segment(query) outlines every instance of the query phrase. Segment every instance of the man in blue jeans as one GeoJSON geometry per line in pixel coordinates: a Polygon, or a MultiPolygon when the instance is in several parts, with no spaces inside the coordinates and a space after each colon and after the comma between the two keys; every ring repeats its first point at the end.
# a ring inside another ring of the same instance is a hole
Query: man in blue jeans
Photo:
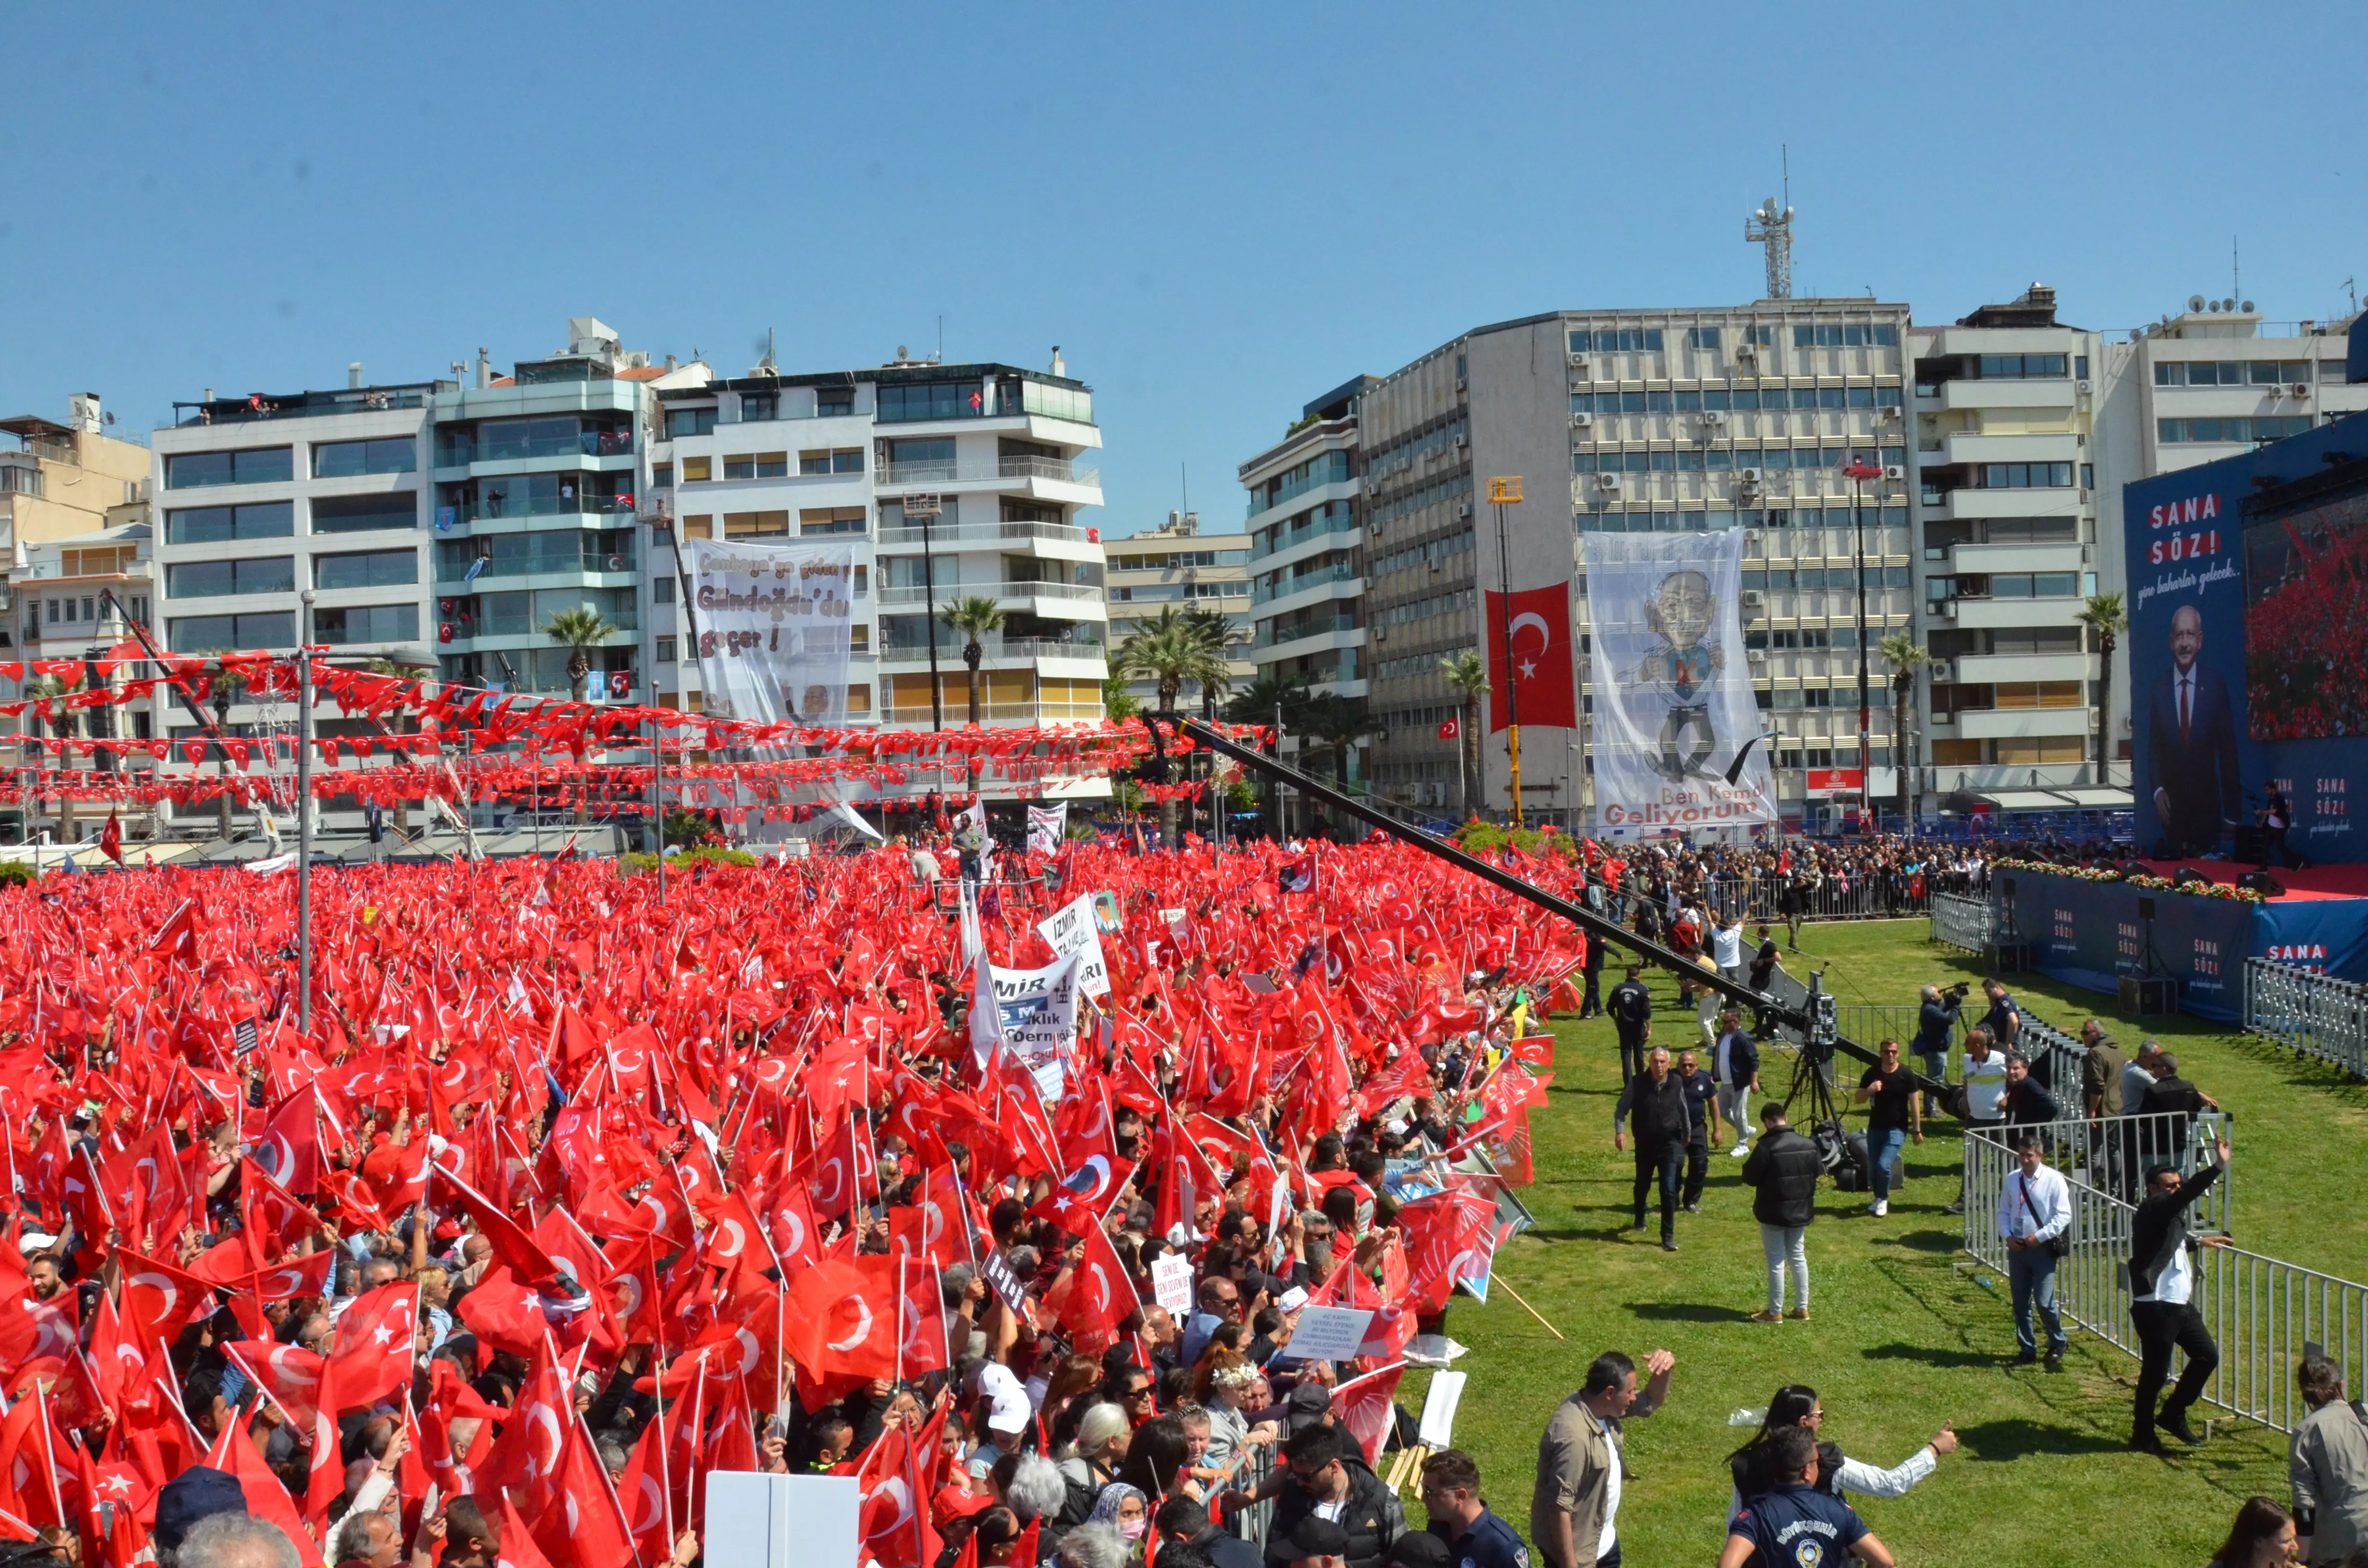
{"type": "Polygon", "coordinates": [[[1916,1074],[1902,1064],[1900,1042],[1892,1038],[1881,1042],[1879,1063],[1863,1074],[1855,1098],[1871,1106],[1867,1135],[1868,1153],[1873,1165],[1871,1214],[1879,1218],[1887,1213],[1887,1199],[1904,1143],[1910,1136],[1918,1146],[1922,1142],[1920,1100],[1916,1089],[1916,1074]]]}
{"type": "Polygon", "coordinates": [[[2042,1142],[2036,1134],[2025,1132],[2018,1143],[2019,1167],[2002,1185],[1996,1215],[1998,1230],[2009,1250],[2009,1269],[2019,1347],[2016,1364],[2030,1364],[2039,1358],[2032,1312],[2035,1304],[2047,1330],[2046,1368],[2052,1371],[2060,1369],[2067,1342],[2055,1301],[2056,1240],[2069,1233],[2071,1211],[2068,1188],[2062,1176],[2044,1162],[2042,1142]]]}

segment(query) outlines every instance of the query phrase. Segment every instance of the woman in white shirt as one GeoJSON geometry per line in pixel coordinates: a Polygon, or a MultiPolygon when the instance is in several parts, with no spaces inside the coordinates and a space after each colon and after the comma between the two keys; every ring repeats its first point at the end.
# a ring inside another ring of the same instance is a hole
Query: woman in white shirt
{"type": "MultiPolygon", "coordinates": [[[[1846,1457],[1836,1444],[1820,1441],[1817,1489],[1839,1497],[1844,1491],[1876,1497],[1899,1497],[1935,1470],[1939,1457],[1953,1451],[1959,1440],[1946,1421],[1937,1436],[1896,1467],[1883,1470],[1846,1457]]],[[[1797,1426],[1819,1433],[1824,1413],[1815,1389],[1803,1385],[1787,1385],[1776,1391],[1758,1435],[1729,1457],[1734,1486],[1728,1515],[1731,1519],[1745,1504],[1780,1483],[1766,1460],[1769,1437],[1785,1426],[1797,1426]]]]}

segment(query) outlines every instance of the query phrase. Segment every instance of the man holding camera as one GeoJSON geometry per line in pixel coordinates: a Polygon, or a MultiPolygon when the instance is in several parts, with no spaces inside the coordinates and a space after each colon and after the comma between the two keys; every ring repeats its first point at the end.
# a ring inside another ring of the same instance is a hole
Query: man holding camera
{"type": "MultiPolygon", "coordinates": [[[[1913,1043],[1914,1052],[1921,1062],[1925,1076],[1937,1080],[1946,1079],[1949,1053],[1970,983],[1961,982],[1945,989],[1930,983],[1921,988],[1918,1029],[1913,1043]]],[[[1926,1093],[1924,1109],[1927,1115],[1937,1114],[1940,1108],[1930,1092],[1926,1093]]]]}

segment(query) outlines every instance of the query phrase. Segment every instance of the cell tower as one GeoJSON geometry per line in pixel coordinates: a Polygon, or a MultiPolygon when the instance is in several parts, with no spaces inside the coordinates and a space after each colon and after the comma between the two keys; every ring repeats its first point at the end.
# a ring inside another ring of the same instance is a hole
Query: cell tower
{"type": "Polygon", "coordinates": [[[1785,301],[1793,296],[1792,252],[1793,210],[1788,204],[1780,208],[1777,199],[1770,196],[1757,211],[1747,216],[1746,241],[1765,245],[1768,298],[1785,301]]]}

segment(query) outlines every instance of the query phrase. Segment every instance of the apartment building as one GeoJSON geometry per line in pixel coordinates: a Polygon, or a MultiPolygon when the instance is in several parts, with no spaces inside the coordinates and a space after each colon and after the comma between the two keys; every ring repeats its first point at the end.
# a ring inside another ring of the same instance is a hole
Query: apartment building
{"type": "MultiPolygon", "coordinates": [[[[1315,695],[1365,700],[1370,693],[1363,559],[1370,499],[1360,451],[1361,401],[1377,380],[1361,374],[1306,403],[1281,442],[1239,465],[1236,475],[1248,492],[1247,524],[1253,631],[1247,650],[1254,678],[1298,679],[1315,695]]],[[[1342,767],[1351,780],[1367,778],[1371,736],[1349,747],[1342,767]]],[[[1285,755],[1302,755],[1303,740],[1285,734],[1285,755]]]]}
{"type": "MultiPolygon", "coordinates": [[[[1256,667],[1247,655],[1255,630],[1250,623],[1252,588],[1248,570],[1250,537],[1247,533],[1202,534],[1197,512],[1172,511],[1162,528],[1109,541],[1108,597],[1111,646],[1121,647],[1145,621],[1169,608],[1193,608],[1223,618],[1233,639],[1226,667],[1232,689],[1237,690],[1255,677],[1256,667]]],[[[1156,705],[1156,682],[1139,679],[1130,683],[1129,693],[1146,707],[1156,705]]],[[[1196,694],[1187,692],[1184,700],[1196,700],[1196,694]]]]}
{"type": "Polygon", "coordinates": [[[2130,804],[2127,648],[2116,649],[2110,713],[2100,713],[2103,673],[2099,645],[2076,619],[2089,595],[2125,591],[2121,493],[2126,483],[2299,433],[2328,418],[2368,407],[2368,388],[2343,384],[2347,322],[2267,324],[2249,301],[2192,300],[2188,311],[2129,333],[2111,335],[2059,323],[2055,290],[2036,283],[2011,302],[1983,306],[1951,326],[1913,328],[1916,510],[1922,641],[1937,661],[1925,675],[1918,705],[1919,810],[2125,808],[2130,804]],[[2106,773],[2096,769],[2099,725],[2108,736],[2106,773]]]}
{"type": "MultiPolygon", "coordinates": [[[[8,590],[16,635],[11,659],[81,662],[79,682],[85,689],[125,683],[130,670],[100,662],[131,639],[134,625],[145,630],[153,625],[152,533],[143,499],[108,508],[107,525],[90,533],[17,545],[18,562],[8,571],[8,590]]],[[[155,734],[157,700],[138,696],[127,701],[67,711],[46,724],[29,716],[0,722],[0,734],[35,733],[71,740],[148,740],[155,734]]],[[[32,824],[33,831],[51,825],[63,842],[77,837],[83,824],[96,821],[85,812],[78,821],[64,801],[43,800],[52,820],[32,824]]],[[[103,773],[146,771],[155,765],[147,757],[122,757],[101,749],[74,763],[103,773]]],[[[22,828],[21,810],[0,812],[0,819],[22,828]]],[[[126,830],[144,834],[145,826],[133,823],[126,830]]],[[[14,695],[26,689],[12,683],[14,695]]]]}
{"type": "MultiPolygon", "coordinates": [[[[1584,758],[1587,665],[1584,533],[1744,528],[1745,655],[1775,742],[1777,793],[1788,818],[1807,821],[1853,805],[1865,765],[1878,798],[1891,786],[1891,725],[1881,663],[1873,665],[1871,757],[1859,756],[1856,711],[1859,523],[1863,522],[1868,643],[1912,624],[1904,408],[1907,309],[1871,300],[1786,299],[1725,308],[1560,312],[1479,328],[1437,348],[1364,392],[1360,432],[1366,500],[1364,540],[1375,786],[1409,807],[1454,803],[1459,744],[1438,731],[1461,705],[1440,674],[1441,660],[1479,646],[1486,591],[1508,582],[1517,590],[1571,577],[1582,689],[1582,730],[1523,725],[1522,801],[1529,819],[1573,822],[1590,807],[1584,758]],[[1505,508],[1501,551],[1488,479],[1520,477],[1525,500],[1505,508]],[[1885,476],[1858,488],[1840,472],[1853,452],[1870,458],[1885,476]]],[[[1508,751],[1500,734],[1483,744],[1479,797],[1498,815],[1509,806],[1508,751]]]]}
{"type": "MultiPolygon", "coordinates": [[[[857,551],[857,604],[848,708],[851,722],[916,728],[968,722],[967,635],[944,624],[944,612],[962,598],[990,598],[1005,617],[1000,630],[982,636],[981,722],[1014,725],[1099,721],[1106,664],[1105,552],[1099,530],[1079,515],[1102,502],[1099,472],[1078,461],[1101,445],[1089,387],[1068,377],[1057,353],[1048,373],[996,363],[950,365],[905,356],[879,368],[799,374],[760,365],[748,375],[660,392],[663,423],[652,457],[656,502],[684,537],[776,541],[844,537],[857,551]]],[[[687,642],[693,631],[679,606],[661,597],[653,623],[655,683],[660,703],[700,706],[699,674],[687,642]]],[[[669,575],[677,567],[668,547],[655,569],[669,575]]]]}

